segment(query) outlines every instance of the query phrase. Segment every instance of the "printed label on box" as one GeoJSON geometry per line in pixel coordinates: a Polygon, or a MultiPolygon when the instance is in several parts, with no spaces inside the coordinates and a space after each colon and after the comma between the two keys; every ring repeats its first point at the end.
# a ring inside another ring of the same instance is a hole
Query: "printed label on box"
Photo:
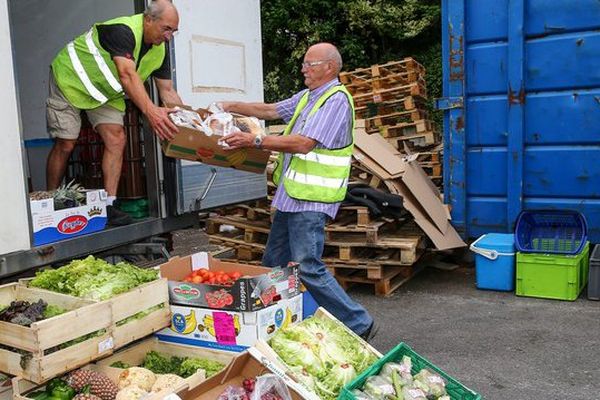
{"type": "Polygon", "coordinates": [[[234,323],[233,316],[227,313],[223,312],[213,312],[214,330],[217,343],[225,345],[236,345],[236,332],[234,323]]]}

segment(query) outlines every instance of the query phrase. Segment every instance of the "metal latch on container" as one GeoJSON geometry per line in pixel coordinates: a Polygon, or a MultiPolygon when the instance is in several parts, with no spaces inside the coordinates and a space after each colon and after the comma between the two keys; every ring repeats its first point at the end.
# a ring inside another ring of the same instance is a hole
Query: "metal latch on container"
{"type": "Polygon", "coordinates": [[[435,108],[438,110],[445,110],[457,108],[463,108],[463,97],[442,97],[444,98],[439,98],[435,99],[435,108]]]}

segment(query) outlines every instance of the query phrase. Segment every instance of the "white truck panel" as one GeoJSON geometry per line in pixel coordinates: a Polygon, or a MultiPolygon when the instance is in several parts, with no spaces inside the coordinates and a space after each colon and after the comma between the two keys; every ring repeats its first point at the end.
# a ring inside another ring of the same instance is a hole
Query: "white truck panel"
{"type": "MultiPolygon", "coordinates": [[[[30,248],[29,225],[26,190],[23,165],[22,144],[21,139],[13,65],[13,57],[9,23],[1,23],[0,28],[0,57],[3,61],[0,65],[0,93],[2,93],[2,100],[0,110],[0,121],[2,121],[2,136],[0,148],[0,181],[3,187],[1,191],[0,214],[0,219],[2,226],[0,230],[0,255],[30,248]]],[[[8,21],[8,10],[6,1],[0,1],[0,21],[8,21]]]]}

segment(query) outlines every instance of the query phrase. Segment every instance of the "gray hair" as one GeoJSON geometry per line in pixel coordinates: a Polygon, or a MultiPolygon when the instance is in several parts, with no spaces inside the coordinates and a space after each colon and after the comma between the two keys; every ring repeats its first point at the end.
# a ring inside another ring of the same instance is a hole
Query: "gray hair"
{"type": "Polygon", "coordinates": [[[172,4],[172,0],[152,0],[152,2],[148,5],[143,14],[145,18],[146,17],[153,21],[158,20],[162,15],[166,8],[166,3],[172,4]]]}
{"type": "Polygon", "coordinates": [[[335,46],[329,52],[327,58],[335,62],[335,63],[337,67],[337,71],[338,73],[342,70],[343,64],[341,55],[335,46]]]}

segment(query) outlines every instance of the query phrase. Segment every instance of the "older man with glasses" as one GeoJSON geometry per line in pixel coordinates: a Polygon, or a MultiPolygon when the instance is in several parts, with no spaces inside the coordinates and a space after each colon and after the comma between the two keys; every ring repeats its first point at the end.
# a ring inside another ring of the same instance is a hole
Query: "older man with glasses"
{"type": "Polygon", "coordinates": [[[149,97],[144,86],[144,81],[152,76],[156,84],[161,100],[166,103],[181,104],[181,99],[174,89],[171,78],[167,43],[178,29],[179,19],[177,10],[169,0],[156,0],[150,3],[144,14],[121,17],[97,24],[65,46],[52,62],[49,80],[49,96],[47,100],[47,115],[48,131],[55,141],[47,162],[47,186],[49,190],[56,189],[63,179],[69,157],[76,145],[81,126],[81,110],[85,111],[90,122],[104,142],[102,165],[104,187],[108,194],[107,222],[111,225],[125,225],[132,221],[129,215],[113,207],[120,178],[126,139],[124,129],[125,93],[147,118],[155,134],[162,139],[170,139],[177,133],[177,129],[168,116],[169,109],[156,106],[149,97]]]}
{"type": "Polygon", "coordinates": [[[356,333],[369,341],[375,334],[374,321],[364,307],[352,300],[340,286],[322,261],[325,225],[329,218],[334,219],[345,196],[350,170],[352,151],[354,143],[354,109],[352,96],[337,78],[342,67],[342,58],[336,47],[328,43],[320,43],[310,47],[306,53],[302,64],[302,71],[307,88],[288,99],[272,104],[236,102],[226,102],[220,103],[223,110],[253,116],[267,120],[282,119],[288,124],[282,136],[263,137],[244,132],[235,133],[224,139],[231,148],[254,147],[279,152],[279,160],[272,179],[278,187],[272,203],[276,210],[262,263],[266,266],[281,266],[291,261],[300,263],[300,278],[319,305],[324,307],[356,333]]]}

